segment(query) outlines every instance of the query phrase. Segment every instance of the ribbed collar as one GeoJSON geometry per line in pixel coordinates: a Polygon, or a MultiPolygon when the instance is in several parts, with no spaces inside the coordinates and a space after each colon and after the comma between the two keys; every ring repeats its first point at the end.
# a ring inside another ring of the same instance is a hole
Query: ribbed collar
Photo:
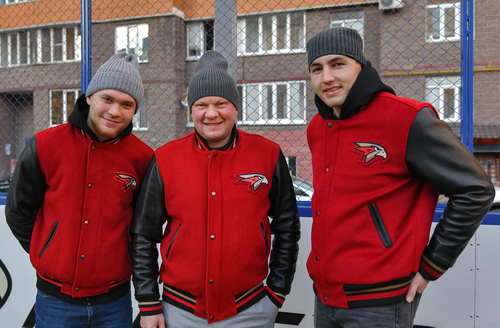
{"type": "Polygon", "coordinates": [[[195,129],[195,133],[197,137],[196,140],[198,144],[198,147],[203,150],[212,150],[225,151],[231,149],[233,149],[236,145],[238,141],[239,137],[239,134],[235,124],[234,124],[229,141],[223,146],[222,147],[212,148],[208,146],[207,142],[195,129]]]}

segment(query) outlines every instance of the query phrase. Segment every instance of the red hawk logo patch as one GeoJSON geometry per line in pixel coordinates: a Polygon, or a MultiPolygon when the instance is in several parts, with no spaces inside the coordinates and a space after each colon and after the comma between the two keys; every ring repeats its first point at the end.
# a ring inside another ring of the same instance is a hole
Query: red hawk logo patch
{"type": "Polygon", "coordinates": [[[389,157],[384,147],[380,145],[375,143],[365,142],[354,142],[358,147],[353,148],[353,149],[362,153],[360,160],[365,164],[369,164],[378,157],[382,158],[382,160],[385,160],[389,157]]]}
{"type": "Polygon", "coordinates": [[[137,185],[137,179],[133,176],[129,174],[121,173],[114,173],[114,179],[122,184],[121,186],[121,190],[125,192],[131,189],[135,189],[137,185]]]}
{"type": "Polygon", "coordinates": [[[245,174],[237,175],[236,178],[240,178],[241,179],[237,181],[239,182],[246,183],[250,184],[248,186],[248,190],[256,191],[264,184],[268,185],[268,180],[266,176],[262,174],[257,173],[253,173],[251,174],[245,174]]]}

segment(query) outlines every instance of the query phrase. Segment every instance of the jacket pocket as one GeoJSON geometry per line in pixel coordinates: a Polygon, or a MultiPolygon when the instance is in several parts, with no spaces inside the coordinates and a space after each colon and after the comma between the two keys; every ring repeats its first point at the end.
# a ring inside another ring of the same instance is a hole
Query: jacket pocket
{"type": "Polygon", "coordinates": [[[126,231],[126,238],[127,248],[129,256],[131,256],[131,252],[130,239],[130,228],[127,224],[126,231]]]}
{"type": "Polygon", "coordinates": [[[56,221],[41,251],[39,254],[39,258],[41,258],[41,257],[51,242],[55,234],[58,227],[59,222],[57,219],[56,221]]]}
{"type": "Polygon", "coordinates": [[[180,224],[178,229],[173,238],[168,248],[166,255],[166,259],[168,259],[171,249],[180,230],[182,225],[180,224]]]}
{"type": "Polygon", "coordinates": [[[263,223],[260,223],[260,228],[264,238],[266,249],[266,257],[268,253],[269,251],[269,247],[267,238],[264,230],[263,223]]]}
{"type": "Polygon", "coordinates": [[[376,205],[377,204],[370,204],[369,207],[370,213],[376,229],[385,247],[388,248],[392,246],[393,244],[391,239],[388,233],[381,216],[376,205]]]}

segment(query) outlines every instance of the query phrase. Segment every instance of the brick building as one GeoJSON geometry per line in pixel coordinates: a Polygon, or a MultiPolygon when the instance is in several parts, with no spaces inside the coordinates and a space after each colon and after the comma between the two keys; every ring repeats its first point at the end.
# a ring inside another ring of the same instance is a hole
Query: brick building
{"type": "MultiPolygon", "coordinates": [[[[220,50],[216,40],[223,40],[234,47],[234,58],[230,62],[241,92],[242,110],[239,114],[239,127],[271,138],[281,145],[291,167],[292,174],[311,180],[310,156],[305,133],[307,124],[316,112],[308,71],[305,47],[307,40],[320,31],[333,26],[346,26],[358,29],[365,42],[365,54],[389,85],[394,87],[398,94],[422,101],[432,102],[445,120],[459,133],[461,121],[461,79],[460,75],[461,37],[461,6],[459,0],[388,0],[372,1],[350,0],[258,1],[238,1],[233,13],[227,12],[235,27],[223,32],[225,26],[217,26],[220,2],[205,0],[163,1],[156,0],[131,2],[120,0],[92,1],[92,60],[93,72],[114,53],[122,50],[138,54],[146,95],[144,102],[134,120],[136,134],[154,149],[193,130],[184,102],[188,84],[198,58],[208,49],[220,50]]],[[[7,176],[27,141],[34,133],[66,121],[75,100],[81,92],[81,58],[82,32],[80,28],[80,2],[63,0],[0,0],[0,147],[0,176],[7,176]]],[[[474,115],[474,153],[495,181],[499,173],[497,163],[500,153],[500,113],[497,108],[499,102],[500,58],[500,23],[496,17],[500,4],[497,0],[477,0],[475,4],[474,115]]]]}

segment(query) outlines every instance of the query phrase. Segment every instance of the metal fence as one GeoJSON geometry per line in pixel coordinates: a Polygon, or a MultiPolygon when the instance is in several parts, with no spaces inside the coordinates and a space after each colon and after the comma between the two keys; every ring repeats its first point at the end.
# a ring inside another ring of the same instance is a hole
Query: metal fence
{"type": "Polygon", "coordinates": [[[146,96],[134,121],[134,133],[154,149],[193,130],[193,125],[185,103],[188,84],[198,58],[207,50],[216,49],[228,58],[231,72],[240,87],[241,105],[238,121],[239,128],[263,135],[280,144],[289,162],[291,174],[312,182],[311,156],[306,141],[307,124],[316,113],[305,48],[307,40],[320,31],[335,26],[345,26],[357,29],[363,37],[366,57],[398,95],[432,103],[468,146],[472,146],[472,0],[387,0],[369,1],[347,0],[177,0],[173,1],[157,0],[128,2],[123,0],[51,0],[0,0],[0,168],[0,178],[12,173],[17,160],[27,141],[37,132],[66,122],[77,97],[84,92],[92,74],[114,53],[124,51],[135,53],[139,59],[146,96]]]}

